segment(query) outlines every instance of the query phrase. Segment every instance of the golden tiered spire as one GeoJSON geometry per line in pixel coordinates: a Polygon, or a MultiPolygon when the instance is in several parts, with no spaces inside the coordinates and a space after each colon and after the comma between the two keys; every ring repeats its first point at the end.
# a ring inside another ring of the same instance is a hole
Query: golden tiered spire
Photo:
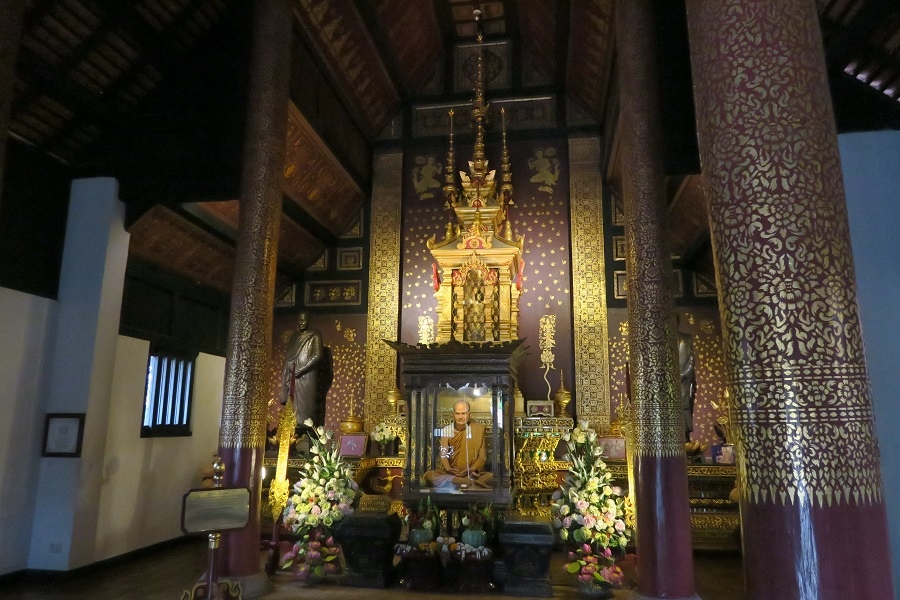
{"type": "Polygon", "coordinates": [[[480,11],[475,10],[478,49],[474,96],[471,106],[471,116],[475,134],[473,160],[468,162],[469,172],[459,170],[460,184],[456,180],[456,159],[454,143],[454,111],[449,111],[450,126],[444,188],[445,206],[450,213],[443,240],[437,241],[433,235],[426,243],[435,260],[435,295],[438,301],[436,342],[443,343],[455,339],[460,341],[493,343],[517,340],[519,294],[522,286],[523,268],[522,253],[524,239],[514,237],[509,208],[513,205],[512,170],[506,135],[506,111],[501,109],[502,137],[501,180],[498,193],[495,170],[490,171],[485,149],[485,130],[490,106],[485,100],[485,80],[480,11]]]}

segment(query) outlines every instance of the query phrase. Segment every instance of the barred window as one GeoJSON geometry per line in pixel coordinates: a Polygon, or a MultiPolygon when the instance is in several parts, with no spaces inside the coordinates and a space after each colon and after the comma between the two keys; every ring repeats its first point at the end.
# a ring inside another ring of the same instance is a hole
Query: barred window
{"type": "Polygon", "coordinates": [[[141,437],[191,436],[190,422],[194,366],[196,355],[188,357],[159,352],[151,353],[148,364],[141,437]]]}

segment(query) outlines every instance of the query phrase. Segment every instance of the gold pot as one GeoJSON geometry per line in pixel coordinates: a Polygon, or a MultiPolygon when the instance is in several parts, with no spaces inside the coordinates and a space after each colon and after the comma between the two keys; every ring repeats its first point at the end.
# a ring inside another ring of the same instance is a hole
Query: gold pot
{"type": "Polygon", "coordinates": [[[363,431],[364,427],[364,423],[362,419],[351,413],[340,422],[339,429],[342,433],[358,433],[363,431]]]}

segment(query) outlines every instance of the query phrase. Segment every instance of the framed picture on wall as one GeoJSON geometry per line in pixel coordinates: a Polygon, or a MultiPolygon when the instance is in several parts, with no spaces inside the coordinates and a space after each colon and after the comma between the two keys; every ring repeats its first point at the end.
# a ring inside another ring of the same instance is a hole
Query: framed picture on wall
{"type": "Polygon", "coordinates": [[[367,433],[345,433],[341,435],[339,446],[339,455],[346,458],[359,458],[365,455],[367,446],[367,433]]]}
{"type": "Polygon", "coordinates": [[[43,457],[80,457],[83,440],[85,413],[46,413],[42,453],[43,457]]]}

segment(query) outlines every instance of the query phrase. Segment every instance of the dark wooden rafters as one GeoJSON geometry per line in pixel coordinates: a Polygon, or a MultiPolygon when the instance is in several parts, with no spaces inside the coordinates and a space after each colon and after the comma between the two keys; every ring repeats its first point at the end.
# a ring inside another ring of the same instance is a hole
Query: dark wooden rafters
{"type": "Polygon", "coordinates": [[[439,25],[442,29],[443,45],[443,71],[442,75],[443,79],[443,96],[448,96],[453,94],[453,57],[456,38],[454,27],[454,23],[449,3],[445,0],[432,0],[438,19],[439,25]]]}
{"type": "Polygon", "coordinates": [[[289,197],[285,196],[282,202],[283,217],[289,218],[309,233],[324,245],[329,247],[335,245],[337,241],[337,237],[332,234],[328,229],[319,223],[316,219],[289,197]]]}
{"type": "Polygon", "coordinates": [[[384,30],[380,27],[373,0],[354,0],[354,6],[357,11],[371,38],[374,46],[378,49],[378,57],[383,67],[387,73],[394,87],[399,93],[402,106],[408,102],[411,90],[407,88],[399,67],[394,57],[389,51],[391,45],[384,30]]]}
{"type": "MultiPolygon", "coordinates": [[[[146,69],[151,65],[159,75],[178,65],[185,52],[167,36],[170,32],[182,30],[202,12],[202,18],[212,24],[217,15],[209,13],[205,4],[186,5],[161,31],[154,33],[132,3],[111,1],[102,3],[102,12],[99,16],[99,23],[57,64],[51,64],[23,44],[20,65],[32,86],[17,98],[12,114],[26,109],[41,95],[45,95],[64,106],[71,114],[51,135],[36,144],[40,150],[59,157],[55,149],[66,141],[85,120],[93,124],[99,130],[114,129],[129,109],[143,98],[126,100],[119,94],[140,77],[146,77],[146,69]],[[111,34],[118,32],[123,38],[123,42],[134,41],[137,59],[133,60],[121,54],[115,58],[104,56],[101,61],[92,61],[91,67],[103,71],[102,61],[112,65],[116,61],[123,67],[119,73],[104,72],[112,81],[107,85],[98,85],[102,90],[92,92],[66,75],[85,61],[111,34]]],[[[35,5],[26,16],[25,31],[34,31],[53,2],[35,5]]],[[[66,10],[70,19],[79,20],[78,16],[67,10],[63,4],[55,5],[56,10],[66,10]]]]}
{"type": "MultiPolygon", "coordinates": [[[[504,13],[506,21],[506,34],[511,41],[511,64],[517,67],[523,65],[523,56],[524,52],[523,47],[520,28],[518,3],[514,0],[503,0],[504,13]]],[[[522,68],[514,68],[512,74],[511,80],[513,88],[518,89],[522,88],[522,68]]]]}
{"type": "Polygon", "coordinates": [[[566,94],[567,84],[567,77],[568,71],[567,66],[570,53],[570,35],[571,25],[570,21],[571,15],[571,3],[567,1],[563,0],[557,2],[556,27],[555,70],[555,86],[561,94],[566,94]]]}

